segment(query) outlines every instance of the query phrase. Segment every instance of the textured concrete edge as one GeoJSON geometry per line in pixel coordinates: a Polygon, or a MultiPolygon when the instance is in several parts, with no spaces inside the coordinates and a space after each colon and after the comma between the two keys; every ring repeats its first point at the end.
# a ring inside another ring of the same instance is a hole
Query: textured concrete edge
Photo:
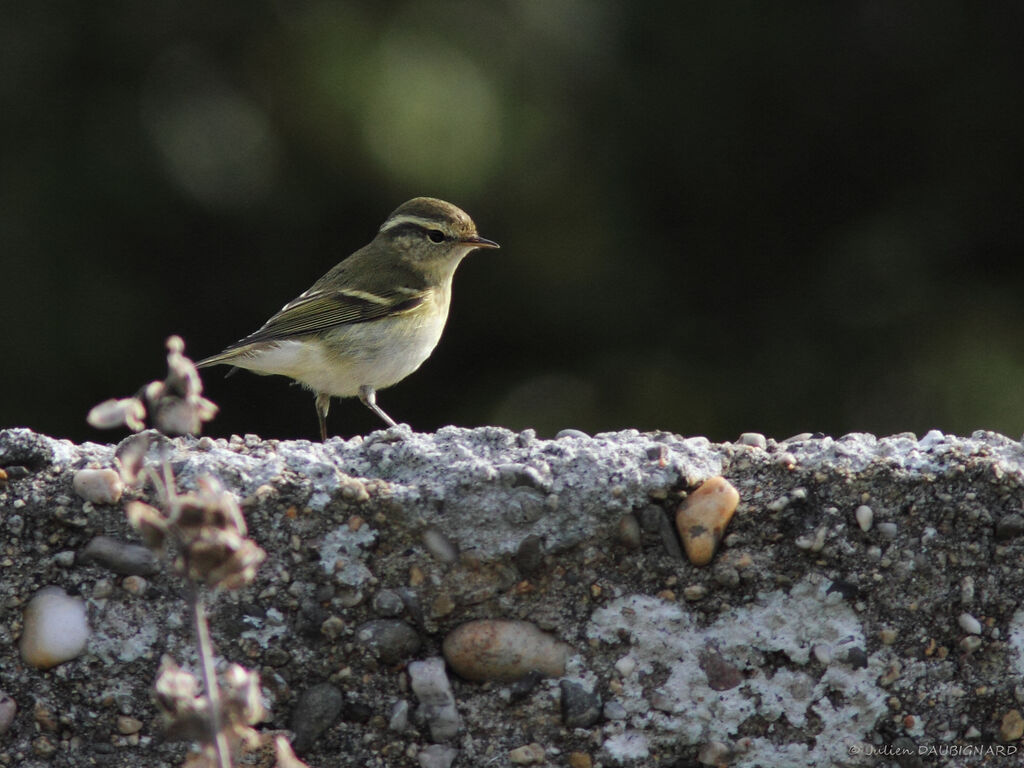
{"type": "MultiPolygon", "coordinates": [[[[721,473],[738,487],[742,504],[722,556],[704,571],[666,558],[648,525],[636,559],[667,576],[660,592],[622,572],[595,577],[585,617],[561,604],[549,629],[574,639],[580,651],[568,675],[606,696],[599,758],[627,764],[690,745],[709,759],[727,759],[732,764],[870,764],[888,746],[921,748],[994,742],[1012,745],[1024,691],[1024,618],[1021,614],[1021,489],[1024,485],[1024,450],[1018,441],[983,431],[966,438],[941,435],[798,437],[781,443],[752,435],[730,445],[662,433],[619,432],[589,437],[572,431],[552,441],[494,428],[444,430],[423,436],[401,427],[350,440],[277,442],[249,438],[161,441],[152,455],[167,457],[185,487],[201,472],[216,472],[260,517],[260,500],[287,488],[289,500],[318,519],[321,567],[343,599],[360,605],[391,576],[386,556],[375,550],[378,535],[339,525],[368,496],[368,508],[393,510],[397,527],[385,536],[415,542],[436,560],[448,557],[423,534],[430,529],[481,561],[516,557],[525,539],[539,537],[551,564],[577,567],[573,552],[622,548],[620,521],[654,507],[671,509],[688,490],[721,473]],[[949,700],[931,716],[912,700],[938,691],[949,700]]],[[[23,430],[0,431],[0,466],[12,469],[7,484],[47,471],[33,493],[69,494],[71,473],[84,467],[112,467],[115,446],[58,441],[23,430]]],[[[451,617],[435,598],[424,624],[428,641],[451,617]]],[[[121,629],[107,630],[106,656],[123,655],[121,629]]],[[[487,708],[470,687],[455,691],[467,706],[487,708]]],[[[467,717],[466,731],[486,741],[489,730],[467,717]]],[[[272,645],[279,620],[259,642],[272,645]]],[[[550,600],[564,600],[570,592],[551,588],[550,600]]],[[[455,581],[455,605],[468,593],[455,581]]],[[[517,574],[543,584],[544,575],[517,574]]],[[[52,507],[52,498],[27,502],[52,507]]],[[[478,746],[461,744],[468,757],[478,746]]]]}

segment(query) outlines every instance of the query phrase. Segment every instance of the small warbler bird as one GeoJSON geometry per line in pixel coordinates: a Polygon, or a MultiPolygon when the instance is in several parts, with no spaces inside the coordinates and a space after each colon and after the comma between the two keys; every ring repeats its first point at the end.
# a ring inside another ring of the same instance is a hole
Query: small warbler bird
{"type": "Polygon", "coordinates": [[[227,347],[223,352],[198,362],[200,368],[224,363],[265,375],[278,374],[293,378],[314,392],[322,441],[327,439],[326,419],[332,397],[357,397],[389,426],[397,424],[376,402],[376,391],[397,383],[419,368],[437,345],[447,320],[454,272],[464,257],[476,248],[499,248],[497,243],[479,236],[471,218],[459,208],[440,199],[417,197],[401,205],[385,221],[373,240],[332,268],[311,287],[272,316],[259,330],[227,347]]]}

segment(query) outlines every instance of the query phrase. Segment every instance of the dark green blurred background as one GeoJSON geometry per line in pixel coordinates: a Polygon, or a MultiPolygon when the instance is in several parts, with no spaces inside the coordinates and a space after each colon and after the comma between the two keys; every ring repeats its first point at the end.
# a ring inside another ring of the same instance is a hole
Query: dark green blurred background
{"type": "MultiPolygon", "coordinates": [[[[831,433],[995,429],[1019,438],[1024,423],[1024,3],[618,2],[551,0],[492,2],[54,2],[4,3],[0,15],[0,276],[3,326],[0,427],[22,425],[73,439],[111,440],[83,422],[90,405],[164,376],[163,339],[178,332],[198,358],[248,333],[350,251],[368,242],[391,209],[416,194],[443,197],[465,208],[502,250],[472,255],[459,270],[448,331],[422,370],[379,397],[388,413],[425,431],[447,424],[600,430],[634,427],[729,439],[752,429],[780,438],[805,430],[831,433]]],[[[313,438],[317,426],[310,394],[281,378],[206,374],[207,392],[223,409],[208,433],[313,438]]],[[[334,434],[364,433],[379,424],[356,400],[334,405],[329,426],[334,434]]]]}

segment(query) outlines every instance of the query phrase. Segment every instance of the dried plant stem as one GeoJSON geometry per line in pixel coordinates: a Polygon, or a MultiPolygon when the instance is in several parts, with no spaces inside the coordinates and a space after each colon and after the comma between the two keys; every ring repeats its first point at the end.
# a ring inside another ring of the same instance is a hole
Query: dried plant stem
{"type": "Polygon", "coordinates": [[[214,653],[209,631],[205,607],[199,588],[194,582],[188,580],[191,603],[193,608],[194,628],[197,645],[197,649],[206,698],[209,704],[210,717],[211,739],[219,768],[232,768],[229,745],[223,728],[220,692],[216,676],[214,653]]]}

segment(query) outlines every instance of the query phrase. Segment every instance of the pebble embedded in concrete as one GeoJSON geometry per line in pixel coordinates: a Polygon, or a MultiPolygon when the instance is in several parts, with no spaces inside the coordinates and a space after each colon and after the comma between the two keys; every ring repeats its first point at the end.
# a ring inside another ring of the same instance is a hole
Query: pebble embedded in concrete
{"type": "Polygon", "coordinates": [[[523,539],[518,546],[513,561],[517,569],[524,575],[530,575],[539,570],[543,563],[544,552],[542,539],[538,536],[531,534],[523,539]]]}
{"type": "Polygon", "coordinates": [[[535,742],[515,748],[509,752],[509,759],[511,763],[518,765],[530,765],[543,763],[546,759],[545,751],[542,745],[535,742]]]}
{"type": "Polygon", "coordinates": [[[676,515],[676,525],[687,555],[691,563],[698,566],[710,563],[721,540],[725,529],[732,517],[739,503],[739,495],[735,488],[723,477],[717,476],[708,479],[684,501],[676,515]]]}
{"type": "Polygon", "coordinates": [[[109,505],[116,504],[121,498],[124,488],[123,483],[118,473],[111,469],[81,469],[73,475],[72,486],[74,490],[81,498],[92,503],[109,505]]]}
{"type": "Polygon", "coordinates": [[[403,621],[396,619],[373,619],[357,627],[355,634],[356,642],[367,648],[385,664],[395,664],[414,655],[420,648],[422,641],[416,631],[403,621]]]}
{"type": "Polygon", "coordinates": [[[130,716],[120,715],[117,719],[116,723],[118,733],[122,735],[130,735],[135,734],[142,730],[143,726],[142,721],[130,716]]]}
{"type": "Polygon", "coordinates": [[[40,669],[47,669],[77,657],[85,650],[91,632],[88,623],[85,603],[81,598],[69,596],[59,587],[46,587],[38,591],[25,609],[23,631],[20,643],[21,656],[29,664],[40,669]]]}
{"type": "Polygon", "coordinates": [[[970,614],[965,612],[961,614],[958,619],[958,623],[962,630],[970,635],[980,635],[982,631],[982,626],[979,620],[974,617],[970,614]]]}
{"type": "Polygon", "coordinates": [[[636,669],[637,663],[635,658],[627,654],[615,662],[615,669],[624,678],[629,676],[636,669]]]}
{"type": "Polygon", "coordinates": [[[438,560],[445,564],[453,564],[458,560],[459,550],[455,543],[436,526],[429,526],[423,530],[421,538],[428,551],[438,560]]]}
{"type": "Polygon", "coordinates": [[[147,547],[122,541],[108,536],[96,536],[78,553],[77,560],[78,565],[98,565],[121,575],[151,576],[159,571],[159,562],[155,554],[147,547]]]}
{"type": "Polygon", "coordinates": [[[767,439],[762,433],[752,432],[741,433],[738,440],[738,444],[747,446],[763,450],[767,448],[767,439]]]}
{"type": "Polygon", "coordinates": [[[432,744],[421,750],[417,755],[417,760],[421,768],[450,768],[458,754],[458,750],[450,746],[438,744],[432,744]]]}
{"type": "Polygon", "coordinates": [[[858,524],[862,531],[866,532],[871,529],[873,522],[873,510],[868,505],[860,505],[855,512],[855,517],[858,524]]]}
{"type": "Polygon", "coordinates": [[[562,719],[564,725],[568,728],[587,728],[595,724],[601,717],[602,709],[600,696],[595,693],[588,691],[579,683],[563,679],[560,683],[562,719]]]}
{"type": "Polygon", "coordinates": [[[405,608],[404,603],[400,594],[394,590],[390,589],[381,589],[374,596],[371,603],[372,608],[379,616],[391,618],[401,615],[405,608]]]}
{"type": "Polygon", "coordinates": [[[409,664],[408,672],[412,689],[420,703],[416,715],[427,723],[433,742],[442,742],[455,738],[461,727],[461,718],[457,710],[450,682],[446,674],[444,660],[439,657],[432,657],[422,661],[416,661],[409,664]]]}
{"type": "Polygon", "coordinates": [[[0,736],[2,736],[9,728],[12,723],[17,712],[17,708],[15,700],[11,696],[0,690],[0,736]]]}
{"type": "Polygon", "coordinates": [[[606,719],[614,721],[627,719],[628,713],[623,704],[615,700],[605,703],[603,710],[603,714],[606,719]]]}
{"type": "Polygon", "coordinates": [[[313,745],[320,734],[333,724],[341,713],[343,705],[343,695],[339,689],[327,682],[305,689],[299,696],[292,714],[291,729],[295,733],[294,748],[300,752],[308,751],[313,745]]]}
{"type": "Polygon", "coordinates": [[[967,635],[960,641],[959,646],[965,653],[970,654],[978,650],[982,646],[983,642],[979,636],[975,635],[967,635]]]}
{"type": "Polygon", "coordinates": [[[897,523],[889,522],[885,522],[878,524],[877,529],[879,533],[883,538],[891,540],[896,538],[898,531],[897,523]]]}
{"type": "Polygon", "coordinates": [[[403,732],[408,728],[409,722],[409,703],[405,699],[401,699],[396,702],[392,708],[388,724],[388,728],[393,731],[399,732],[403,732]]]}
{"type": "Polygon", "coordinates": [[[1002,717],[1000,725],[999,734],[1000,740],[1004,742],[1011,742],[1016,741],[1024,737],[1024,717],[1019,710],[1014,709],[1009,711],[1002,717]]]}
{"type": "Polygon", "coordinates": [[[443,643],[444,656],[455,672],[465,679],[476,681],[512,681],[523,677],[533,670],[549,677],[564,675],[566,662],[572,650],[571,647],[527,621],[492,619],[482,619],[463,624],[448,634],[443,643]]]}
{"type": "Polygon", "coordinates": [[[711,741],[704,744],[698,752],[697,761],[703,765],[713,766],[726,765],[729,761],[732,755],[732,751],[727,744],[719,741],[711,741]]]}
{"type": "Polygon", "coordinates": [[[627,514],[620,519],[618,529],[619,540],[629,549],[638,549],[642,546],[642,541],[640,525],[636,516],[632,514],[627,514]]]}

